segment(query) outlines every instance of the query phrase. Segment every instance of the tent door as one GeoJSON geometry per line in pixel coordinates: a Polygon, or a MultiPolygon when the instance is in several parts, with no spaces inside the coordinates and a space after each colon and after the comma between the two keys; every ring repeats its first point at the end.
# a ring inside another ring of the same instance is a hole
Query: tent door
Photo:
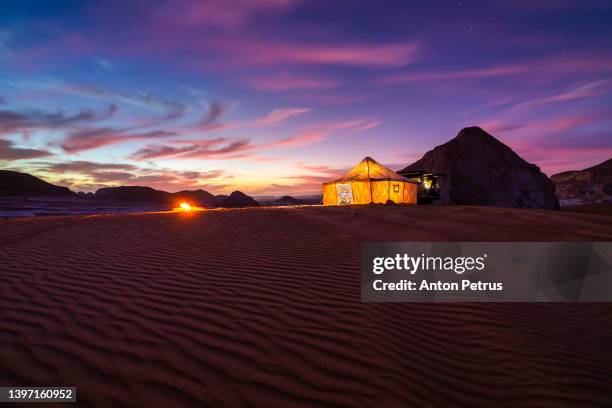
{"type": "Polygon", "coordinates": [[[337,205],[352,205],[354,202],[352,187],[351,183],[342,184],[337,182],[336,186],[337,198],[337,205]]]}

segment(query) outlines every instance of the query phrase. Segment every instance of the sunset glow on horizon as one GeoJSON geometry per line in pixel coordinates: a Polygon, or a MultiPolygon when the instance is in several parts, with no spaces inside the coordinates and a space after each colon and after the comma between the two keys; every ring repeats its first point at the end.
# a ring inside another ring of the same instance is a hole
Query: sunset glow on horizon
{"type": "Polygon", "coordinates": [[[604,1],[555,0],[540,2],[437,1],[414,5],[404,1],[359,0],[354,2],[291,0],[187,0],[146,2],[131,0],[120,2],[66,1],[4,2],[0,9],[0,168],[27,172],[77,191],[94,191],[104,186],[139,185],[170,191],[203,189],[219,195],[239,190],[251,195],[320,194],[322,182],[336,179],[368,155],[395,171],[418,160],[425,152],[453,138],[462,127],[480,126],[548,174],[590,167],[612,157],[612,23],[612,3],[604,1]]]}

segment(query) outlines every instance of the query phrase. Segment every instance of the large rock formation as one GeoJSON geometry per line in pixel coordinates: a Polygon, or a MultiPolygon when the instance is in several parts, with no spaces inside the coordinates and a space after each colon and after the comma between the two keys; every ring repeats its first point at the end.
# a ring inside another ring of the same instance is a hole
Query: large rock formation
{"type": "Polygon", "coordinates": [[[120,186],[118,187],[106,187],[97,190],[95,194],[96,199],[145,203],[171,204],[173,200],[172,194],[164,191],[154,189],[149,187],[137,186],[120,186]]]}
{"type": "Polygon", "coordinates": [[[553,175],[551,178],[556,184],[556,194],[563,204],[575,204],[601,202],[612,202],[612,158],[600,164],[580,171],[568,171],[553,175]]]}
{"type": "Polygon", "coordinates": [[[234,191],[226,198],[218,204],[221,207],[233,208],[244,207],[252,207],[260,205],[253,198],[239,191],[234,191]]]}
{"type": "Polygon", "coordinates": [[[68,188],[51,184],[39,178],[26,173],[4,170],[0,170],[0,196],[17,197],[41,197],[45,196],[60,197],[74,197],[77,195],[68,188]]]}
{"type": "Polygon", "coordinates": [[[479,127],[463,128],[454,139],[427,152],[421,159],[402,170],[442,172],[447,176],[438,178],[441,196],[439,204],[466,204],[492,206],[555,209],[560,208],[555,193],[555,185],[536,165],[528,163],[509,148],[479,127]]]}

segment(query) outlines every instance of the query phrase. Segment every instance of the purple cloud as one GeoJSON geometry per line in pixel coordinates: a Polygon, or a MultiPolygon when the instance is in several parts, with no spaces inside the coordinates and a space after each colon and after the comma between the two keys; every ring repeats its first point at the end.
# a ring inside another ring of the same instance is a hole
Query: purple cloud
{"type": "Polygon", "coordinates": [[[22,148],[14,147],[12,142],[8,140],[0,139],[0,160],[6,160],[11,161],[15,160],[30,159],[48,156],[53,154],[45,150],[34,149],[26,148],[22,148]]]}
{"type": "Polygon", "coordinates": [[[159,130],[137,133],[128,133],[127,129],[103,128],[96,128],[94,129],[83,129],[72,132],[67,138],[62,141],[60,145],[63,150],[70,153],[75,153],[87,150],[91,150],[99,148],[103,146],[135,140],[143,140],[165,138],[178,135],[174,132],[159,130]]]}
{"type": "Polygon", "coordinates": [[[68,114],[61,110],[53,112],[47,112],[39,110],[32,110],[25,112],[19,112],[8,110],[0,110],[0,134],[9,134],[19,132],[27,132],[44,129],[63,129],[88,122],[102,121],[111,118],[117,111],[116,105],[110,105],[107,110],[98,113],[90,109],[86,109],[74,114],[68,114]]]}

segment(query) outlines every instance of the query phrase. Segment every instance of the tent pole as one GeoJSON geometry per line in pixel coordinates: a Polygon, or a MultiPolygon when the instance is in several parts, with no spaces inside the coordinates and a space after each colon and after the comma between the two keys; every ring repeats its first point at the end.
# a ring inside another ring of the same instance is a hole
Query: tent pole
{"type": "Polygon", "coordinates": [[[373,199],[372,186],[372,182],[370,174],[369,164],[369,160],[367,159],[366,159],[368,174],[368,179],[370,187],[370,194],[371,200],[370,204],[373,204],[373,199]]]}

